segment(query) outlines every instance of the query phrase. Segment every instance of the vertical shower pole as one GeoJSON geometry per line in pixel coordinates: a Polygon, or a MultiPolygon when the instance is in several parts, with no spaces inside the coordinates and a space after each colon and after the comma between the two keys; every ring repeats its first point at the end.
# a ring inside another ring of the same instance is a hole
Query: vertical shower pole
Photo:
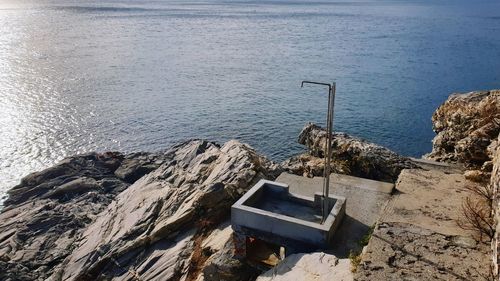
{"type": "Polygon", "coordinates": [[[327,139],[325,143],[325,148],[324,150],[326,155],[324,155],[325,160],[323,188],[322,203],[322,224],[328,216],[329,212],[329,199],[328,201],[331,167],[331,156],[333,128],[334,105],[336,89],[336,84],[334,81],[332,84],[316,82],[308,81],[302,81],[301,88],[306,83],[310,84],[314,84],[328,86],[329,90],[328,95],[328,105],[326,130],[327,132],[327,139]]]}
{"type": "Polygon", "coordinates": [[[329,206],[328,201],[330,180],[331,166],[331,161],[332,151],[331,153],[332,146],[333,124],[333,117],[334,111],[333,113],[334,106],[336,86],[335,81],[330,88],[329,92],[328,103],[327,129],[327,142],[325,150],[326,155],[325,156],[324,180],[323,195],[323,217],[322,221],[324,222],[328,216],[329,210],[329,206]]]}

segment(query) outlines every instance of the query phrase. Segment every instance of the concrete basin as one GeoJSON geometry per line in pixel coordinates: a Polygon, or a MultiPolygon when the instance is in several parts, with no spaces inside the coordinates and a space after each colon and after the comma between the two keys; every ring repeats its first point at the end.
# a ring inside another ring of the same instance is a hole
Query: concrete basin
{"type": "Polygon", "coordinates": [[[290,249],[302,250],[307,249],[328,248],[332,243],[332,237],[341,220],[345,213],[345,204],[346,200],[344,197],[331,195],[327,198],[329,207],[329,214],[325,222],[321,223],[321,205],[322,197],[320,193],[315,193],[313,198],[291,193],[287,184],[264,180],[261,180],[231,207],[231,220],[232,226],[237,235],[256,238],[269,242],[285,246],[290,249]]]}

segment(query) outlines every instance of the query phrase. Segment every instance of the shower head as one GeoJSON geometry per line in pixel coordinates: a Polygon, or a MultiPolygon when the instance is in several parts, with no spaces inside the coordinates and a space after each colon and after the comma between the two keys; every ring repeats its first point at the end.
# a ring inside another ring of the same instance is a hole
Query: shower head
{"type": "Polygon", "coordinates": [[[318,82],[308,81],[302,81],[301,84],[301,89],[304,85],[305,84],[312,84],[321,85],[328,86],[330,91],[332,88],[332,84],[318,82]]]}

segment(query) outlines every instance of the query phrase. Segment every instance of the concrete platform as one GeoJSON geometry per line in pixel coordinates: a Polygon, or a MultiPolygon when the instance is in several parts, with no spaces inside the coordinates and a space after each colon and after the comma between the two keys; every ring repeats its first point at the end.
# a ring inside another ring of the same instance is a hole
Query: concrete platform
{"type": "Polygon", "coordinates": [[[475,195],[467,191],[466,186],[480,185],[467,180],[460,171],[444,170],[430,161],[425,164],[435,166],[427,169],[410,169],[401,171],[394,194],[381,215],[378,226],[374,231],[354,279],[362,281],[381,280],[427,280],[493,280],[488,278],[491,252],[490,243],[479,243],[473,238],[477,233],[459,227],[457,223],[463,216],[461,208],[464,199],[475,195]]]}
{"type": "Polygon", "coordinates": [[[284,246],[289,253],[294,251],[322,249],[327,248],[331,245],[333,235],[345,213],[345,198],[333,195],[328,196],[328,215],[325,221],[321,222],[321,208],[323,200],[321,194],[317,193],[313,196],[303,196],[291,193],[287,184],[265,180],[261,180],[231,207],[231,223],[235,234],[247,237],[254,238],[284,246]]]}
{"type": "Polygon", "coordinates": [[[449,173],[463,173],[464,169],[464,167],[458,164],[455,164],[443,162],[439,162],[431,160],[420,158],[410,158],[411,160],[421,168],[427,170],[440,170],[449,173]]]}
{"type": "MultiPolygon", "coordinates": [[[[340,258],[348,257],[350,250],[357,249],[359,240],[368,232],[370,228],[379,219],[381,211],[391,196],[395,184],[365,179],[349,176],[336,174],[332,174],[330,180],[330,194],[346,197],[346,209],[344,217],[332,239],[335,242],[332,248],[326,251],[340,258]]],[[[306,196],[312,196],[317,192],[322,192],[323,177],[308,178],[286,173],[282,173],[275,181],[288,184],[290,192],[306,196]]]]}

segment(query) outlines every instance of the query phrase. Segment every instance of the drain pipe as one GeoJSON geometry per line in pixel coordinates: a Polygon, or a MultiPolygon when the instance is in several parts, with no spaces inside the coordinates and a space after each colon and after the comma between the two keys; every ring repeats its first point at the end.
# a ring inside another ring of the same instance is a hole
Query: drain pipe
{"type": "Polygon", "coordinates": [[[327,140],[325,144],[325,154],[324,179],[323,184],[322,207],[322,222],[323,224],[328,216],[329,204],[328,195],[329,197],[329,182],[331,170],[331,150],[333,129],[333,125],[334,105],[336,88],[336,84],[334,81],[332,84],[324,83],[309,81],[302,81],[301,88],[306,84],[313,84],[327,86],[329,90],[328,95],[327,127],[327,140]]]}

